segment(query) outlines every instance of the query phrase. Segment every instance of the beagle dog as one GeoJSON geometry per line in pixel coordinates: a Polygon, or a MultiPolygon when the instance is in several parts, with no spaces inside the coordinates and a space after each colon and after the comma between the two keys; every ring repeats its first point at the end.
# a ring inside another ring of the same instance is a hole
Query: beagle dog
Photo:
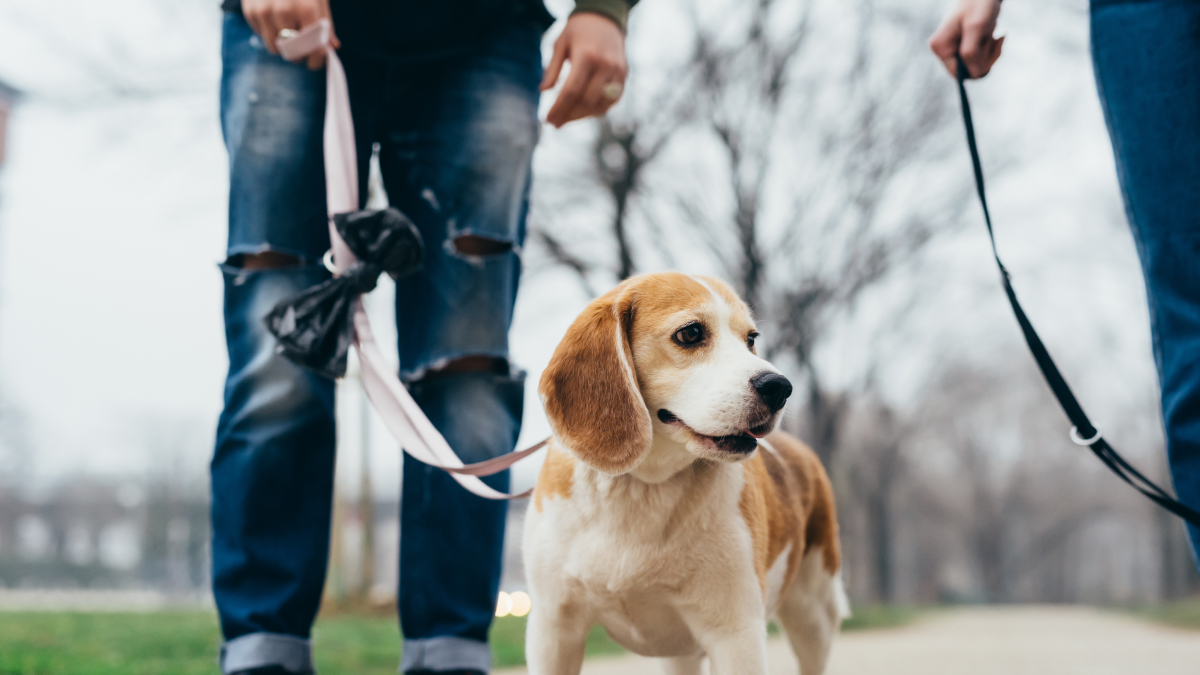
{"type": "Polygon", "coordinates": [[[645,656],[666,657],[669,675],[697,675],[706,656],[715,675],[766,674],[767,620],[777,618],[799,660],[803,675],[819,675],[824,670],[831,642],[848,608],[841,582],[838,528],[830,480],[814,453],[795,438],[773,430],[793,386],[755,351],[755,324],[746,304],[721,280],[672,272],[633,277],[589,305],[571,326],[541,378],[539,389],[554,434],[526,516],[523,553],[533,607],[527,625],[527,662],[531,675],[578,675],[582,665],[586,635],[597,622],[623,647],[645,656]]]}

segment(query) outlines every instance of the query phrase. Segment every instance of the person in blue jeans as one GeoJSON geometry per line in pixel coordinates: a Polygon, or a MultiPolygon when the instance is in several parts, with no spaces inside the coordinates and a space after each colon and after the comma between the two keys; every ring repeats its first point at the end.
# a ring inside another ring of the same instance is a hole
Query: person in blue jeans
{"type": "MultiPolygon", "coordinates": [[[[221,672],[266,675],[313,672],[309,637],[326,578],[335,461],[334,382],[282,359],[263,319],[278,302],[329,277],[320,260],[328,247],[322,144],[325,86],[322,53],[292,64],[277,56],[278,33],[331,17],[350,88],[363,196],[369,159],[376,151],[389,201],[416,223],[426,243],[422,269],[397,283],[396,306],[402,378],[423,410],[465,463],[483,461],[513,450],[521,425],[524,373],[510,363],[507,337],[520,273],[534,148],[539,135],[538,92],[555,86],[565,61],[572,66],[547,120],[556,125],[605,112],[620,96],[626,73],[623,30],[633,0],[579,0],[543,74],[540,44],[552,18],[538,0],[357,0],[326,5],[325,0],[226,0],[222,44],[221,122],[230,162],[228,257],[224,265],[224,313],[230,365],[212,463],[213,589],[225,641],[220,654],[221,672]]],[[[492,663],[487,638],[499,586],[506,504],[472,496],[446,474],[405,457],[402,478],[399,613],[404,639],[403,672],[486,672],[492,663]]],[[[508,472],[485,479],[497,490],[508,490],[508,472]]]]}
{"type": "MultiPolygon", "coordinates": [[[[1096,81],[1114,152],[1126,212],[1143,269],[1150,313],[1154,355],[1159,376],[1169,464],[1178,500],[1200,510],[1200,0],[1090,0],[1091,46],[1096,81]]],[[[961,0],[930,40],[930,47],[954,76],[956,52],[961,55],[973,77],[984,77],[1001,54],[1003,39],[993,38],[1001,0],[961,0]]],[[[1200,567],[1200,529],[1188,526],[1195,561],[1200,567]]]]}

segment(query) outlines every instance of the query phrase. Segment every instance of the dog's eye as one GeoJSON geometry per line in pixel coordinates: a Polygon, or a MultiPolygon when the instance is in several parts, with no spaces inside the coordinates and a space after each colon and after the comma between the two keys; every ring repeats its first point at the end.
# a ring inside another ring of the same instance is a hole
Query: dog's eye
{"type": "Polygon", "coordinates": [[[750,332],[747,337],[747,344],[749,349],[754,349],[755,345],[756,339],[760,334],[756,332],[750,332]]]}
{"type": "Polygon", "coordinates": [[[703,325],[698,323],[692,323],[676,331],[674,335],[674,340],[679,344],[685,346],[691,346],[699,343],[705,338],[705,333],[703,325]]]}

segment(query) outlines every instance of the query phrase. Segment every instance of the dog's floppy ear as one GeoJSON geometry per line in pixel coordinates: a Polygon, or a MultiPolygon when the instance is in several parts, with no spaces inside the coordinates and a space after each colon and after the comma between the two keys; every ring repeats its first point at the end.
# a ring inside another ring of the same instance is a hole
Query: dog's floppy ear
{"type": "Polygon", "coordinates": [[[652,439],[651,419],[638,387],[629,339],[629,332],[633,314],[633,300],[628,283],[622,285],[591,303],[570,327],[540,379],[539,389],[550,424],[558,440],[579,459],[604,473],[617,474],[630,470],[648,452],[652,439]]]}

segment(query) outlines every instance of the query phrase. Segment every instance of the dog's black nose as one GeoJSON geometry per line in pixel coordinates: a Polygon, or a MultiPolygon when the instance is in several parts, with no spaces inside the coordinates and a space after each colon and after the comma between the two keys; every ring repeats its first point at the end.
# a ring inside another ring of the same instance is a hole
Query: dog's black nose
{"type": "Polygon", "coordinates": [[[773,410],[778,410],[782,408],[794,389],[788,379],[782,375],[774,372],[765,371],[751,378],[750,383],[766,405],[773,410]]]}

